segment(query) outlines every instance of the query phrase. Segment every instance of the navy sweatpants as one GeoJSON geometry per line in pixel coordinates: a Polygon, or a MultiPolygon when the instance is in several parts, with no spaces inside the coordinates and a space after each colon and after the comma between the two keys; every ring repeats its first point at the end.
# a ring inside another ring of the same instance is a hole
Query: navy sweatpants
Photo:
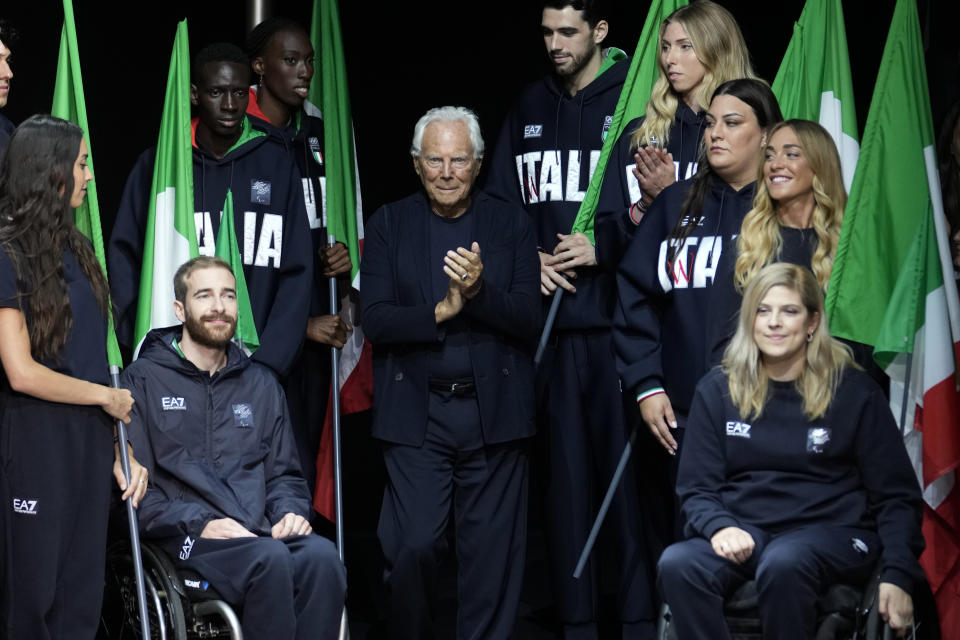
{"type": "Polygon", "coordinates": [[[51,403],[18,394],[6,394],[0,431],[0,453],[10,501],[4,503],[10,536],[7,542],[9,592],[6,596],[9,640],[94,639],[99,622],[103,592],[107,524],[112,478],[113,446],[110,418],[100,408],[51,403]]]}
{"type": "Polygon", "coordinates": [[[417,640],[433,637],[433,609],[440,563],[448,548],[446,532],[452,510],[456,537],[458,594],[457,638],[461,640],[508,639],[514,626],[521,591],[525,554],[527,507],[527,458],[521,442],[483,445],[477,401],[474,396],[460,397],[436,391],[429,393],[427,437],[421,447],[384,443],[384,455],[388,476],[378,530],[387,568],[386,580],[389,602],[389,628],[391,637],[417,640]]]}
{"type": "Polygon", "coordinates": [[[607,548],[615,559],[618,610],[625,638],[646,638],[652,635],[655,612],[653,562],[640,509],[632,463],[628,465],[603,526],[600,539],[579,581],[571,577],[598,509],[630,434],[615,366],[611,334],[608,330],[582,333],[557,332],[556,346],[550,349],[538,374],[538,384],[544,391],[540,420],[542,436],[546,438],[546,455],[545,520],[555,607],[567,638],[596,638],[597,601],[600,587],[599,556],[607,548]]]}
{"type": "Polygon", "coordinates": [[[289,536],[279,540],[268,537],[228,539],[195,539],[187,556],[184,538],[164,540],[161,544],[177,565],[194,570],[202,575],[228,603],[239,606],[244,637],[277,640],[337,639],[346,590],[346,573],[333,543],[318,535],[289,536]]]}
{"type": "Polygon", "coordinates": [[[678,637],[682,640],[725,640],[730,638],[723,615],[723,600],[742,583],[755,577],[758,590],[760,616],[765,638],[780,640],[806,640],[814,637],[816,621],[816,600],[822,591],[837,582],[860,584],[867,580],[879,555],[880,546],[877,534],[861,528],[813,525],[772,536],[752,527],[742,527],[753,536],[756,546],[750,559],[741,566],[716,554],[707,539],[697,538],[673,544],[662,554],[658,567],[658,581],[665,601],[670,605],[678,637]]]}

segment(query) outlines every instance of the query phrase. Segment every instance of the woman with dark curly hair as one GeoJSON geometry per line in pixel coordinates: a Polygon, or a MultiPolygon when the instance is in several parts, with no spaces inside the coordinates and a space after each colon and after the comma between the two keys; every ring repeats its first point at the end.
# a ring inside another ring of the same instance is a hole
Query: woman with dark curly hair
{"type": "Polygon", "coordinates": [[[3,636],[13,639],[94,638],[98,626],[103,586],[111,469],[126,498],[132,496],[135,506],[146,492],[146,470],[131,458],[131,482],[128,487],[119,468],[119,450],[114,438],[113,419],[128,421],[133,400],[129,390],[110,388],[106,350],[108,286],[90,243],[73,224],[74,209],[82,204],[92,175],[87,165],[87,148],[80,128],[58,118],[42,115],[31,117],[16,129],[8,144],[0,174],[0,361],[4,375],[0,379],[0,462],[8,493],[3,503],[13,507],[8,513],[5,593],[6,626],[3,636]]]}

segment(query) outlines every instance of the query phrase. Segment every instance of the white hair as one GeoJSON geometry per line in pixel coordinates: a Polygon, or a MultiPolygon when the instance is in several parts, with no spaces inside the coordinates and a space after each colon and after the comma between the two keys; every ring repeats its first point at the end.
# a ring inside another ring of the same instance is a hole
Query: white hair
{"type": "Polygon", "coordinates": [[[429,109],[418,121],[415,126],[412,144],[410,150],[411,156],[420,156],[422,149],[422,140],[425,129],[430,124],[436,122],[453,122],[462,121],[467,128],[475,159],[483,156],[484,150],[484,144],[478,119],[475,113],[466,107],[454,106],[445,106],[429,109]]]}

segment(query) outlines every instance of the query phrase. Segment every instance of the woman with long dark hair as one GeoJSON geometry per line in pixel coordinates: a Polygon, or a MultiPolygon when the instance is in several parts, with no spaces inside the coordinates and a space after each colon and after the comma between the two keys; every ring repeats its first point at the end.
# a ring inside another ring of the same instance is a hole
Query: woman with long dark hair
{"type": "Polygon", "coordinates": [[[110,300],[104,274],[87,239],[73,226],[74,209],[82,204],[91,175],[83,133],[77,126],[51,116],[33,116],[18,127],[8,143],[0,173],[0,360],[4,374],[0,389],[0,459],[11,511],[8,516],[5,607],[8,618],[5,638],[94,638],[98,624],[102,594],[111,469],[125,494],[137,504],[146,491],[146,470],[133,460],[131,482],[128,487],[119,468],[119,450],[114,438],[113,418],[128,422],[133,400],[128,390],[110,388],[105,339],[110,300]]]}
{"type": "Polygon", "coordinates": [[[821,285],[807,268],[785,262],[765,266],[746,286],[736,332],[722,362],[699,383],[689,417],[677,484],[685,521],[685,540],[668,548],[659,561],[659,583],[681,640],[730,638],[723,616],[724,596],[755,576],[764,638],[786,640],[814,638],[817,596],[833,582],[863,583],[880,562],[878,611],[902,637],[914,617],[911,594],[924,578],[917,559],[923,548],[921,492],[882,390],[853,363],[850,349],[830,336],[825,318],[821,285]]]}
{"type": "Polygon", "coordinates": [[[756,176],[771,127],[782,120],[780,109],[767,83],[753,79],[738,79],[721,84],[714,92],[706,116],[704,140],[706,162],[693,179],[682,181],[663,190],[639,225],[618,270],[618,303],[614,316],[614,335],[620,376],[626,391],[635,394],[643,419],[659,443],[673,455],[679,447],[671,431],[681,426],[689,408],[696,382],[707,372],[709,325],[716,320],[711,315],[711,295],[721,253],[736,233],[754,198],[756,176]]]}

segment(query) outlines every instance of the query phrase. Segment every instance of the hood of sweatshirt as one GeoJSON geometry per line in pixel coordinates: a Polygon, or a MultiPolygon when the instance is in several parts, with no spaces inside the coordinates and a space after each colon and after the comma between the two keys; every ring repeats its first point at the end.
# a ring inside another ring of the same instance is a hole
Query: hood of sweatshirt
{"type": "Polygon", "coordinates": [[[152,330],[146,335],[138,357],[146,359],[158,365],[190,377],[211,379],[240,372],[249,366],[250,362],[249,358],[243,354],[237,345],[232,341],[227,345],[228,357],[226,365],[212,376],[206,371],[201,370],[184,356],[178,344],[182,339],[183,328],[181,324],[170,327],[160,328],[152,330]]]}

